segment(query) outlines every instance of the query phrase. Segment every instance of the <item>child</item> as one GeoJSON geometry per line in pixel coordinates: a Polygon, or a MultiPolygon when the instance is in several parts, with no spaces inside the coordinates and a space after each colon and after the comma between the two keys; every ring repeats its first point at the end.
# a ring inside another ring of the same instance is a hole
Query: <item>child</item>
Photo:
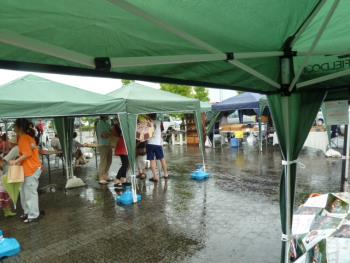
{"type": "Polygon", "coordinates": [[[76,140],[77,136],[77,134],[75,131],[73,134],[73,145],[72,150],[73,148],[73,154],[75,158],[75,165],[78,166],[87,164],[88,162],[89,161],[85,160],[84,156],[80,148],[85,146],[76,140]]]}
{"type": "Polygon", "coordinates": [[[144,179],[146,178],[145,168],[146,164],[146,142],[137,142],[137,146],[136,151],[137,157],[138,171],[138,175],[137,177],[143,180],[144,179]]]}
{"type": "Polygon", "coordinates": [[[2,208],[4,212],[4,216],[7,217],[15,216],[17,214],[13,212],[12,213],[11,204],[11,200],[8,194],[3,186],[3,173],[2,169],[4,161],[1,158],[0,163],[0,168],[1,166],[0,175],[0,208],[2,208]]]}

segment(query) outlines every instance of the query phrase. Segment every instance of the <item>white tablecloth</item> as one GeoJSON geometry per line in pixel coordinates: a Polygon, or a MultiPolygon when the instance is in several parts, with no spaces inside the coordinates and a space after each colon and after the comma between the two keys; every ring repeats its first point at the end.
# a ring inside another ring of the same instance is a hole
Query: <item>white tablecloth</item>
{"type": "MultiPolygon", "coordinates": [[[[304,146],[310,147],[322,150],[325,153],[327,149],[327,147],[329,143],[328,136],[327,132],[315,132],[311,131],[308,136],[304,144],[304,146]]],[[[278,144],[278,140],[276,132],[273,135],[273,145],[278,144]]]]}

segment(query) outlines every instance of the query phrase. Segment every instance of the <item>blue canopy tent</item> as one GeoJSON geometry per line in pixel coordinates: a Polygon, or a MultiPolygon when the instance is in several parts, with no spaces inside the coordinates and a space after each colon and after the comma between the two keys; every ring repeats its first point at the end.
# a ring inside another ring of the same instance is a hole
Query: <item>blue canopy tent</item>
{"type": "Polygon", "coordinates": [[[259,94],[250,92],[245,92],[233,97],[227,99],[219,103],[212,105],[212,109],[217,112],[229,111],[233,111],[232,112],[237,110],[242,113],[242,117],[244,115],[255,115],[260,114],[260,101],[261,99],[266,101],[266,96],[264,95],[259,94]]]}
{"type": "MultiPolygon", "coordinates": [[[[219,103],[212,105],[212,110],[216,112],[233,112],[237,110],[239,115],[239,119],[240,123],[243,123],[243,115],[257,115],[258,117],[259,125],[260,151],[262,151],[262,144],[261,121],[261,116],[264,112],[264,111],[268,106],[267,99],[265,95],[249,92],[245,92],[235,96],[227,99],[219,103]]],[[[217,117],[221,116],[218,113],[217,117]]]]}

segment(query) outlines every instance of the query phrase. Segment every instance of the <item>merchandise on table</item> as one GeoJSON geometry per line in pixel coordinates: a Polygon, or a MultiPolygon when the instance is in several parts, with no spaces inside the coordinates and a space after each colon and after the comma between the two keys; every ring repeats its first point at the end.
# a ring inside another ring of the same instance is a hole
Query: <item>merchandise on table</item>
{"type": "Polygon", "coordinates": [[[293,236],[290,253],[292,262],[303,263],[350,263],[350,193],[336,193],[334,194],[327,194],[311,197],[298,209],[293,219],[293,229],[292,227],[293,236]]]}

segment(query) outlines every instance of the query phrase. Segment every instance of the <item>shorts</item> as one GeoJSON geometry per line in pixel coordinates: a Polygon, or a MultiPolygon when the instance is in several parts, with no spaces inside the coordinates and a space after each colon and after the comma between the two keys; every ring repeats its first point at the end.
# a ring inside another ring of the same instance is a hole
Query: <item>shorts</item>
{"type": "Polygon", "coordinates": [[[155,160],[160,160],[164,159],[163,147],[159,145],[157,145],[147,144],[146,147],[147,156],[147,160],[152,160],[157,159],[155,160]]]}
{"type": "Polygon", "coordinates": [[[139,155],[141,156],[137,156],[137,162],[139,171],[140,170],[144,170],[146,167],[146,156],[144,155],[139,155]]]}

